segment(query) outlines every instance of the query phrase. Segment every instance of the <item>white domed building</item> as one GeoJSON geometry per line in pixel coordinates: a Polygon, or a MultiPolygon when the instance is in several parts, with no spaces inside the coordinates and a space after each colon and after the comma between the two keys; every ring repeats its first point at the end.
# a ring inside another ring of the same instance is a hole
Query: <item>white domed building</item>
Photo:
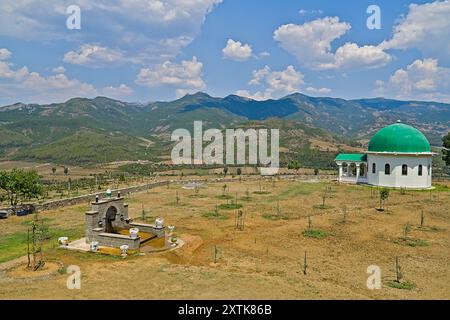
{"type": "Polygon", "coordinates": [[[371,139],[368,146],[368,151],[363,154],[338,154],[335,161],[339,168],[339,182],[368,184],[375,186],[396,188],[419,189],[427,189],[432,187],[432,157],[436,154],[431,151],[430,143],[423,133],[411,126],[398,122],[388,126],[378,131],[371,139]]]}

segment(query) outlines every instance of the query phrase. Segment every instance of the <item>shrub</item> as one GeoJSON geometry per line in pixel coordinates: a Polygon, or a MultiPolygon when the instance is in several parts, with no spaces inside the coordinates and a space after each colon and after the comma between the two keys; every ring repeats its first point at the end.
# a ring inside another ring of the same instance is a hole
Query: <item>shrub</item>
{"type": "Polygon", "coordinates": [[[327,237],[328,235],[329,234],[325,231],[317,229],[310,229],[302,232],[303,236],[317,239],[321,239],[327,237]]]}

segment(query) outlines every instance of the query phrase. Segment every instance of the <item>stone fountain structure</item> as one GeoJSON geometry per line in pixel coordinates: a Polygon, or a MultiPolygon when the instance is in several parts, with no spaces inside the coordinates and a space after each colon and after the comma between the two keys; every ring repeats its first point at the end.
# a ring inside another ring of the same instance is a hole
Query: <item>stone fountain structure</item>
{"type": "Polygon", "coordinates": [[[162,219],[158,219],[154,224],[134,223],[128,216],[128,204],[124,203],[124,198],[118,193],[117,197],[111,197],[111,193],[106,192],[108,197],[100,200],[97,195],[95,202],[91,202],[91,209],[85,213],[85,222],[86,244],[96,243],[98,246],[119,248],[126,245],[129,250],[139,251],[141,244],[146,241],[156,238],[165,238],[165,228],[162,219]],[[139,236],[139,232],[147,235],[144,240],[139,236]]]}

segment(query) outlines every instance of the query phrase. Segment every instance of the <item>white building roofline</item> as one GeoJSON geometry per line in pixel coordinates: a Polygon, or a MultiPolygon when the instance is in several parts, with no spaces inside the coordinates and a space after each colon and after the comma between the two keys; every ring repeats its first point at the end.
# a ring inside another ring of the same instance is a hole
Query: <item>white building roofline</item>
{"type": "Polygon", "coordinates": [[[403,156],[401,155],[408,156],[434,156],[438,155],[438,153],[430,152],[378,152],[369,151],[365,152],[368,154],[379,155],[388,155],[403,156]]]}

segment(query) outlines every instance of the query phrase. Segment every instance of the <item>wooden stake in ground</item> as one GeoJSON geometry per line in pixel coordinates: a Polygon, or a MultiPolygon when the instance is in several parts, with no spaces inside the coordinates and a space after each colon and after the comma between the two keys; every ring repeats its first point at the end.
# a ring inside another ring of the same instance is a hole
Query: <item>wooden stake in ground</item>
{"type": "Polygon", "coordinates": [[[423,227],[424,225],[424,213],[422,209],[421,211],[420,222],[420,226],[423,227]]]}
{"type": "Polygon", "coordinates": [[[43,257],[43,252],[42,245],[44,236],[42,232],[40,232],[39,241],[39,254],[40,256],[37,268],[36,269],[42,268],[45,264],[43,257]]]}
{"type": "Polygon", "coordinates": [[[311,215],[308,215],[308,231],[311,231],[312,226],[312,222],[311,215]]]}
{"type": "Polygon", "coordinates": [[[214,256],[214,263],[217,263],[218,257],[218,249],[216,245],[214,245],[213,258],[214,256]]]}
{"type": "Polygon", "coordinates": [[[32,233],[33,251],[33,261],[32,265],[34,269],[36,265],[36,226],[34,222],[33,221],[32,229],[32,233]]]}
{"type": "Polygon", "coordinates": [[[245,215],[242,210],[238,210],[236,211],[235,222],[235,230],[243,231],[244,230],[245,222],[245,215]]]}
{"type": "Polygon", "coordinates": [[[146,212],[144,208],[144,205],[142,204],[141,218],[144,223],[147,219],[146,218],[146,212]]]}
{"type": "Polygon", "coordinates": [[[381,189],[379,193],[380,199],[380,211],[384,211],[385,210],[384,205],[385,205],[385,201],[388,199],[389,195],[389,190],[387,189],[381,189]]]}
{"type": "Polygon", "coordinates": [[[27,232],[27,251],[28,265],[26,266],[31,267],[30,249],[30,230],[28,227],[27,232]]]}
{"type": "Polygon", "coordinates": [[[307,270],[308,266],[307,261],[307,253],[305,249],[304,257],[303,270],[303,274],[306,275],[307,275],[307,270]]]}
{"type": "Polygon", "coordinates": [[[403,278],[403,273],[402,275],[401,267],[399,262],[399,258],[398,255],[395,259],[396,276],[396,282],[400,283],[403,278]]]}
{"type": "Polygon", "coordinates": [[[407,240],[408,236],[408,234],[410,231],[410,227],[409,223],[407,223],[404,228],[404,240],[407,240]]]}
{"type": "Polygon", "coordinates": [[[322,195],[322,208],[325,208],[325,200],[326,202],[327,195],[326,190],[322,195]]]}

